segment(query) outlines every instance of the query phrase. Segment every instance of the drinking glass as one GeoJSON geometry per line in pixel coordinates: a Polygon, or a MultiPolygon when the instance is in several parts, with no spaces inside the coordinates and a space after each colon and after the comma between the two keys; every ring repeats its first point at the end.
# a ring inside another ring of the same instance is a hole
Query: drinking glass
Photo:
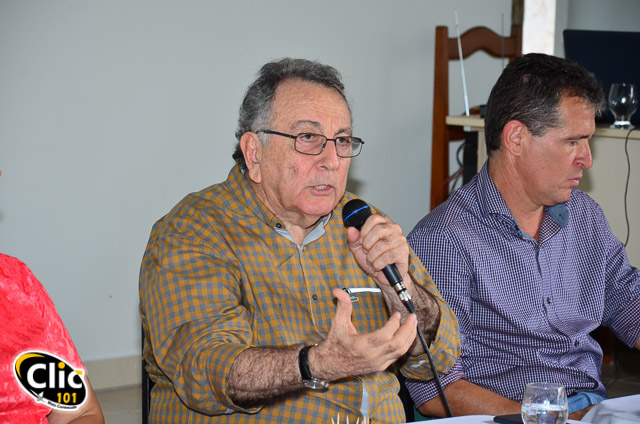
{"type": "Polygon", "coordinates": [[[637,109],[638,101],[638,96],[636,88],[633,84],[625,83],[615,83],[611,85],[609,93],[608,100],[609,108],[615,117],[615,121],[611,127],[612,128],[633,128],[630,122],[631,117],[637,109]]]}
{"type": "Polygon", "coordinates": [[[564,386],[558,384],[548,383],[529,383],[526,387],[522,403],[522,419],[525,424],[565,424],[568,418],[568,403],[566,391],[564,386]]]}

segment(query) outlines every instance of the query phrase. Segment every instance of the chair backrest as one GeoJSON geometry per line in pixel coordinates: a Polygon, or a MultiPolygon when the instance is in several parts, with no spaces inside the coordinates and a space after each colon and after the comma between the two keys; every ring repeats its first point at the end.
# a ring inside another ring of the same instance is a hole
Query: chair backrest
{"type": "MultiPolygon", "coordinates": [[[[449,60],[460,60],[457,37],[449,38],[447,26],[437,26],[436,29],[435,44],[434,80],[433,126],[432,149],[431,188],[431,210],[448,198],[449,192],[447,181],[449,177],[449,142],[453,140],[460,140],[464,138],[463,130],[459,127],[451,127],[446,124],[446,117],[449,112],[449,60]]],[[[478,51],[484,51],[492,57],[505,58],[511,61],[522,53],[522,25],[513,25],[509,36],[502,36],[486,27],[475,27],[468,30],[460,36],[463,59],[478,51]]]]}
{"type": "Polygon", "coordinates": [[[141,365],[142,365],[141,372],[141,396],[142,412],[141,416],[142,420],[142,424],[148,424],[148,420],[151,401],[151,389],[153,388],[154,384],[149,375],[146,369],[146,362],[144,358],[144,342],[145,334],[144,329],[145,328],[141,327],[141,338],[142,350],[141,365]]]}

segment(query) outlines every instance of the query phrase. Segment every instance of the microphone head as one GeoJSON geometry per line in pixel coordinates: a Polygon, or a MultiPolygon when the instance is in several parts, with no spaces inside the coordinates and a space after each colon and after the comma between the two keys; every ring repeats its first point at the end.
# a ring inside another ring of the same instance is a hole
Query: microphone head
{"type": "Polygon", "coordinates": [[[359,230],[366,221],[368,217],[372,215],[371,208],[367,203],[360,199],[352,199],[344,206],[342,214],[343,220],[345,227],[354,227],[359,230]]]}

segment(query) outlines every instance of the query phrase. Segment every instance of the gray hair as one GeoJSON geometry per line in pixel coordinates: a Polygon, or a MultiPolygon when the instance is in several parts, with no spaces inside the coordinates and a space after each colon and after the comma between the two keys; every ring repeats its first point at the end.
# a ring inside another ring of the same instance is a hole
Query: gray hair
{"type": "MultiPolygon", "coordinates": [[[[286,58],[263,65],[256,80],[250,85],[245,94],[239,113],[238,126],[235,134],[238,141],[232,158],[243,168],[247,167],[240,147],[239,140],[245,132],[252,132],[269,127],[273,120],[272,105],[276,90],[280,83],[289,79],[300,79],[304,81],[316,83],[326,87],[335,89],[342,97],[350,110],[349,104],[344,93],[344,87],[339,72],[333,67],[316,62],[304,59],[286,58]]],[[[261,142],[265,143],[266,139],[260,138],[261,142]]]]}

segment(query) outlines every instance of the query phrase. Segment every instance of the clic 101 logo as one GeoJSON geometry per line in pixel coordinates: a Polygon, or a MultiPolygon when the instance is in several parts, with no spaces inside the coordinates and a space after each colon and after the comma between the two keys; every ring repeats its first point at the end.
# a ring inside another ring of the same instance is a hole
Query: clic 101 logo
{"type": "Polygon", "coordinates": [[[86,400],[87,390],[82,369],[75,369],[63,360],[49,353],[29,351],[18,355],[14,364],[14,371],[17,379],[25,390],[34,397],[37,402],[44,403],[53,408],[64,410],[75,410],[86,400]]]}

